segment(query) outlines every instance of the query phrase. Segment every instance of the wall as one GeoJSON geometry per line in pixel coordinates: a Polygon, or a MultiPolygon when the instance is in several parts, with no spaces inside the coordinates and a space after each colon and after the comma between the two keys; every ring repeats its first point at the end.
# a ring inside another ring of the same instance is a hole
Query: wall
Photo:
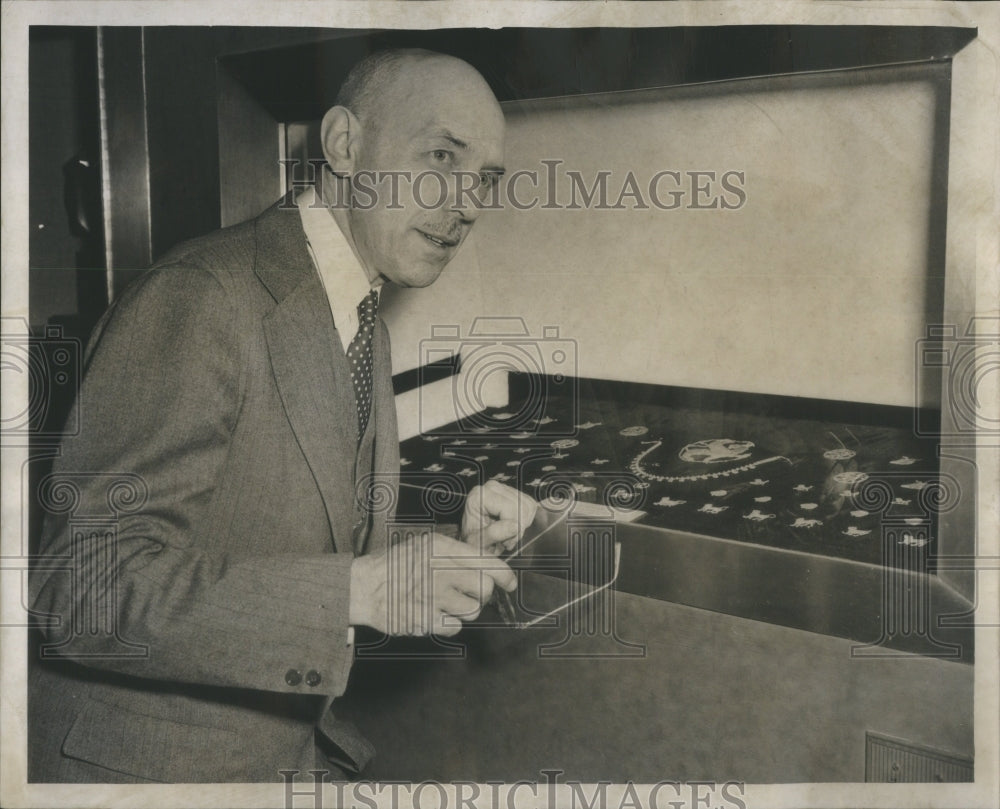
{"type": "MultiPolygon", "coordinates": [[[[982,550],[977,524],[985,528],[981,535],[986,542],[996,535],[997,491],[988,474],[981,476],[975,443],[995,435],[997,423],[988,413],[989,345],[1000,331],[995,304],[996,268],[986,256],[991,255],[988,237],[976,228],[983,219],[979,212],[989,211],[994,180],[984,166],[984,155],[996,155],[997,144],[989,141],[989,109],[977,92],[976,76],[995,75],[997,68],[995,56],[980,38],[954,56],[951,141],[949,165],[949,199],[945,309],[942,323],[954,328],[955,336],[964,344],[964,351],[950,348],[957,361],[955,372],[947,372],[941,380],[927,372],[928,379],[942,385],[941,474],[950,477],[959,490],[958,506],[942,514],[939,520],[939,555],[970,558],[982,550]],[[967,373],[970,368],[979,368],[980,402],[971,402],[967,373]],[[977,290],[984,311],[993,320],[982,320],[970,330],[977,309],[977,290]],[[956,418],[956,408],[959,415],[973,413],[979,435],[972,433],[967,419],[956,418]],[[968,362],[971,353],[978,352],[979,361],[968,362]],[[981,504],[977,512],[973,504],[981,504]]],[[[940,573],[942,578],[975,604],[978,574],[972,569],[944,569],[940,573]]],[[[959,562],[959,566],[971,567],[969,562],[959,562]]],[[[988,575],[982,581],[989,587],[988,575]]]]}
{"type": "MultiPolygon", "coordinates": [[[[939,66],[758,80],[697,87],[528,102],[509,107],[508,167],[544,170],[541,159],[559,159],[558,195],[570,199],[566,169],[578,169],[590,185],[600,170],[609,170],[609,203],[631,169],[643,190],[657,170],[744,171],[746,202],[739,210],[503,210],[481,220],[477,244],[487,314],[521,314],[535,331],[550,324],[578,342],[579,372],[585,376],[911,406],[914,402],[914,344],[941,306],[939,252],[929,222],[939,66]]],[[[689,187],[684,202],[705,203],[711,194],[695,198],[689,187]]],[[[933,404],[933,392],[920,402],[933,404]]]]}

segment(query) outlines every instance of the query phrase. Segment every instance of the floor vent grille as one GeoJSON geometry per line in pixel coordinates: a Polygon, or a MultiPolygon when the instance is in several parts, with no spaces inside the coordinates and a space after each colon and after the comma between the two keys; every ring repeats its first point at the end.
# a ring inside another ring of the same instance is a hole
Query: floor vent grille
{"type": "Polygon", "coordinates": [[[972,782],[974,778],[973,763],[971,759],[908,743],[878,734],[869,732],[866,736],[866,782],[889,782],[912,783],[939,782],[972,782]]]}

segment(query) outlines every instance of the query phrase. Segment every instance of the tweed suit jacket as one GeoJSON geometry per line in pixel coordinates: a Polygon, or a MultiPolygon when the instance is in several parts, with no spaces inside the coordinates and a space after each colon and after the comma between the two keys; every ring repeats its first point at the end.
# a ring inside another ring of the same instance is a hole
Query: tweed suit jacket
{"type": "Polygon", "coordinates": [[[311,262],[297,209],[275,205],[258,218],[180,246],[130,287],[100,322],[88,347],[77,410],[81,431],[65,441],[51,476],[39,486],[47,509],[40,557],[64,562],[37,566],[31,574],[31,605],[43,630],[45,648],[33,656],[30,678],[29,779],[37,781],[131,781],[198,782],[280,781],[279,770],[315,768],[314,731],[319,726],[349,753],[355,743],[326,709],[345,688],[354,653],[347,641],[350,566],[354,555],[384,546],[396,492],[399,458],[387,329],[379,320],[374,337],[372,416],[359,448],[356,405],[347,362],[318,273],[311,262]],[[387,494],[373,510],[357,492],[373,474],[387,494]]]}

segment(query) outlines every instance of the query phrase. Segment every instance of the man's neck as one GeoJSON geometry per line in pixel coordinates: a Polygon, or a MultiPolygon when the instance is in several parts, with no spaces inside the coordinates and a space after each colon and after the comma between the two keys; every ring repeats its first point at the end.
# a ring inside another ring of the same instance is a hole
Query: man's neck
{"type": "Polygon", "coordinates": [[[349,179],[339,177],[330,173],[325,173],[317,186],[320,197],[350,246],[360,265],[367,275],[369,282],[373,284],[380,279],[380,273],[366,262],[358,249],[353,237],[350,225],[350,207],[344,204],[344,200],[350,200],[349,179]]]}

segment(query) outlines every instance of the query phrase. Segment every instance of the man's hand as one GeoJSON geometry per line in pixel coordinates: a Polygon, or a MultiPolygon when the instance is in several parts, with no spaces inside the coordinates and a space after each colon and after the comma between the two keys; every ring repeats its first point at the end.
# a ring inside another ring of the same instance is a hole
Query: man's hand
{"type": "Polygon", "coordinates": [[[516,489],[491,480],[482,485],[474,487],[468,494],[462,525],[462,541],[482,550],[483,554],[499,555],[503,551],[515,548],[526,528],[533,522],[538,506],[535,500],[516,489]]]}
{"type": "Polygon", "coordinates": [[[491,596],[495,585],[512,592],[517,586],[516,577],[505,563],[468,545],[438,534],[424,533],[388,548],[385,552],[356,558],[351,569],[349,620],[351,625],[366,625],[391,635],[455,635],[461,628],[461,621],[474,620],[491,596]]]}

